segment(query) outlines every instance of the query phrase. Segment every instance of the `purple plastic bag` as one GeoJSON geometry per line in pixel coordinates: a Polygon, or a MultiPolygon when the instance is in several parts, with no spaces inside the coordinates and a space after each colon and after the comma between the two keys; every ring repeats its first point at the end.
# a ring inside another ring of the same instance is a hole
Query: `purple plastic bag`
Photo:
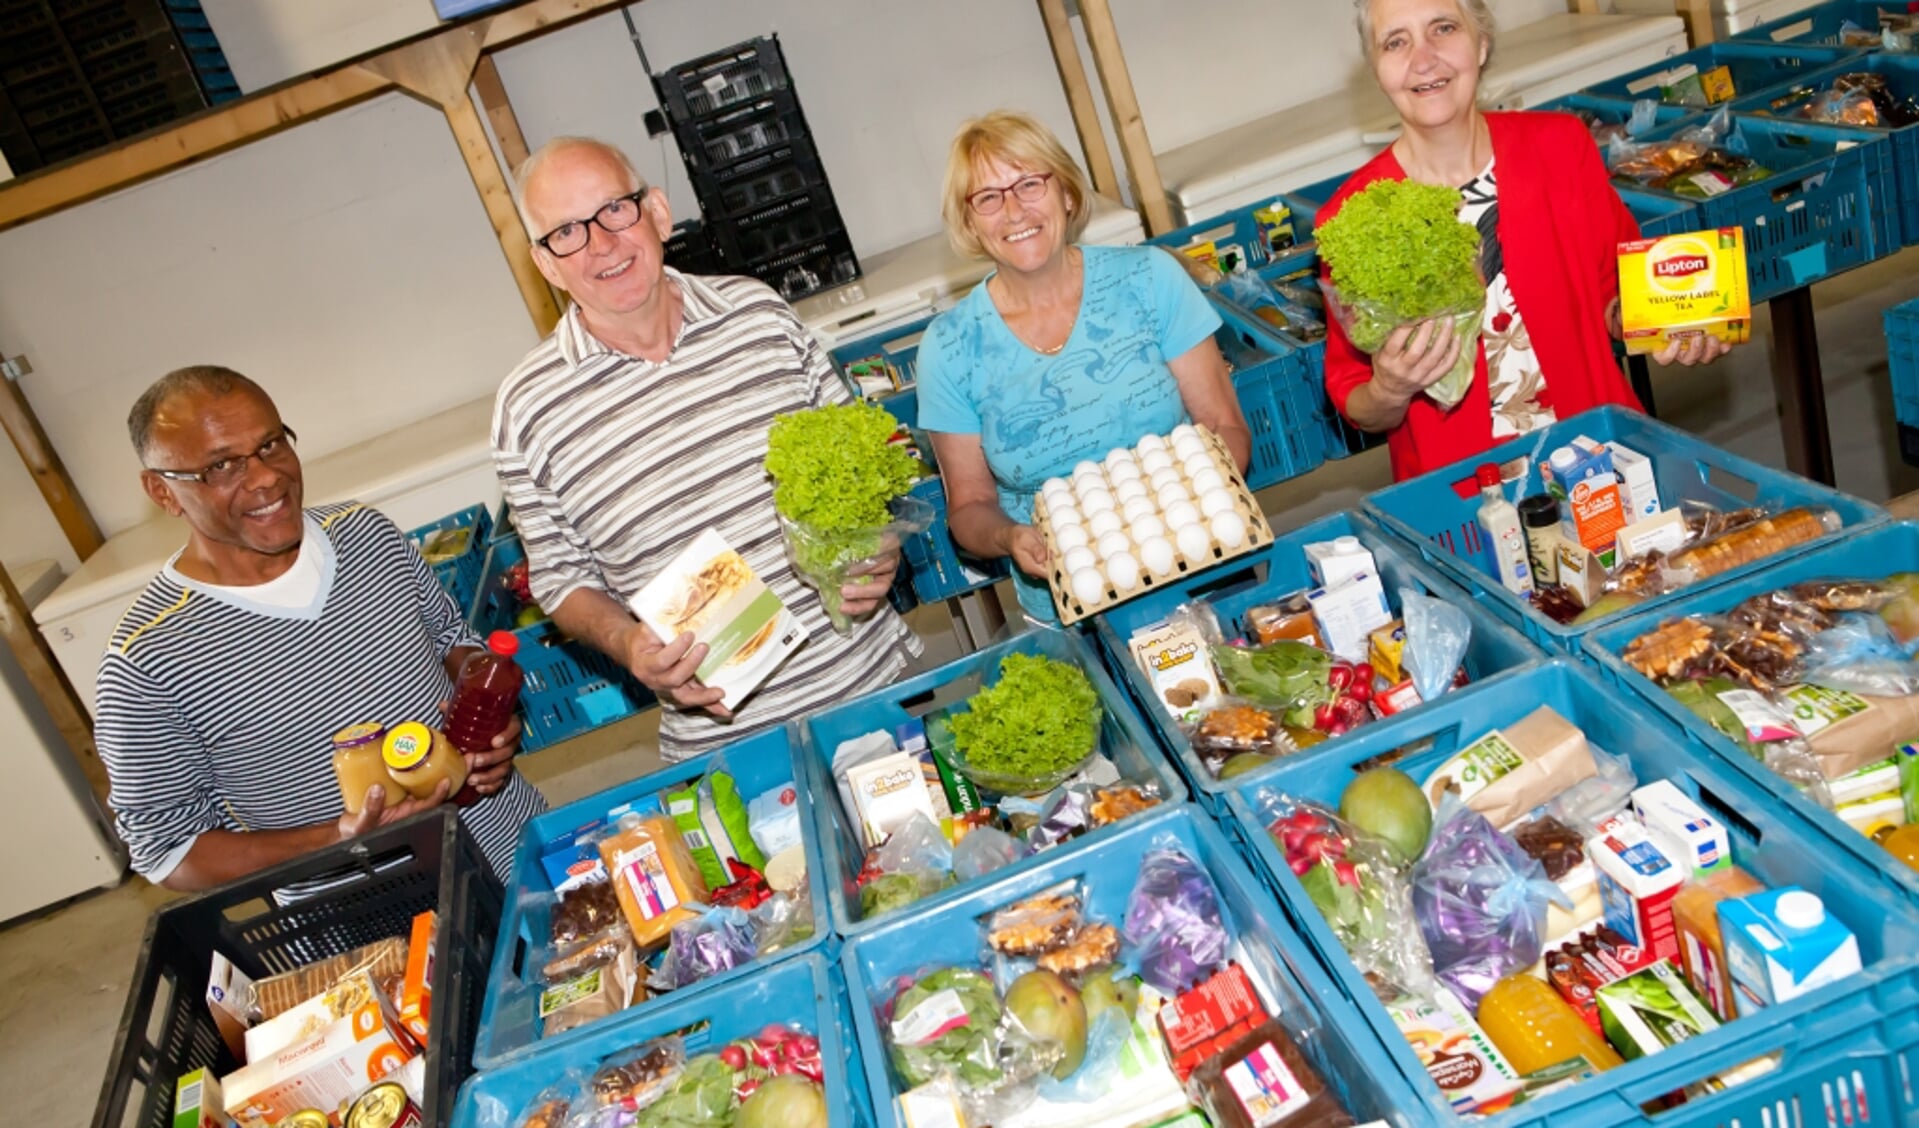
{"type": "Polygon", "coordinates": [[[1173,996],[1209,975],[1225,961],[1229,937],[1222,918],[1217,892],[1208,874],[1181,850],[1171,846],[1152,849],[1143,859],[1140,874],[1130,897],[1123,928],[1124,941],[1137,952],[1142,980],[1164,994],[1173,996]]]}
{"type": "Polygon", "coordinates": [[[1443,798],[1432,839],[1410,879],[1414,916],[1431,953],[1436,977],[1473,1010],[1481,997],[1503,976],[1532,967],[1542,956],[1546,911],[1549,900],[1571,909],[1568,897],[1549,879],[1540,863],[1450,792],[1443,798]]]}
{"type": "Polygon", "coordinates": [[[720,907],[674,927],[671,933],[670,946],[660,965],[649,977],[649,986],[662,991],[679,989],[749,962],[757,957],[757,944],[751,920],[745,912],[735,907],[720,907]]]}

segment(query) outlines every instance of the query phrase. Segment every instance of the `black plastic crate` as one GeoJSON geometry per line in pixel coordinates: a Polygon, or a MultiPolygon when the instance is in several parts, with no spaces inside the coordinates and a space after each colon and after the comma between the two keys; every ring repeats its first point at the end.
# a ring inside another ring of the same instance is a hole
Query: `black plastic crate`
{"type": "Polygon", "coordinates": [[[769,211],[791,199],[807,197],[815,201],[831,199],[824,171],[809,145],[784,146],[755,160],[745,162],[716,176],[696,177],[695,186],[704,213],[713,218],[744,217],[769,211]]]}
{"type": "Polygon", "coordinates": [[[860,276],[860,268],[848,236],[841,230],[777,255],[758,260],[727,260],[728,271],[752,275],[777,290],[789,301],[794,301],[825,289],[855,280],[860,276]]]}
{"type": "Polygon", "coordinates": [[[677,124],[676,139],[690,170],[717,173],[733,165],[810,138],[810,133],[796,99],[789,93],[781,93],[700,121],[677,124]]]}
{"type": "Polygon", "coordinates": [[[755,263],[777,258],[838,233],[844,233],[844,225],[827,189],[793,196],[768,207],[731,215],[717,214],[718,209],[707,209],[707,221],[727,262],[755,263]]]}
{"type": "Polygon", "coordinates": [[[273,974],[410,931],[413,916],[432,908],[441,914],[434,969],[423,1115],[429,1128],[450,1124],[456,1092],[471,1070],[470,1057],[502,904],[501,890],[473,839],[450,807],[423,814],[158,910],[149,924],[93,1122],[94,1128],[169,1128],[178,1076],[202,1066],[220,1074],[236,1068],[203,999],[215,949],[252,977],[273,974]],[[348,882],[289,906],[275,906],[272,893],[295,883],[337,877],[348,882]]]}
{"type": "Polygon", "coordinates": [[[664,260],[667,265],[684,273],[706,275],[725,273],[719,251],[705,225],[699,220],[688,220],[676,225],[664,245],[664,260]]]}
{"type": "Polygon", "coordinates": [[[727,49],[679,65],[653,78],[660,103],[670,120],[688,122],[789,87],[792,83],[776,36],[752,39],[727,49]]]}

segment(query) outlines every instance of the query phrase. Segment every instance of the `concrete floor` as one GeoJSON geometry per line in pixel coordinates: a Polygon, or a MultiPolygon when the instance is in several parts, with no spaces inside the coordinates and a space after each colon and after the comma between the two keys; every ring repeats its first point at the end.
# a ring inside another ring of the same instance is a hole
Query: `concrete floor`
{"type": "MultiPolygon", "coordinates": [[[[0,1076],[13,1078],[10,1120],[46,1127],[89,1124],[148,916],[171,896],[135,878],[114,889],[91,894],[0,927],[0,1076]]],[[[1821,285],[1815,291],[1839,487],[1876,502],[1919,489],[1919,471],[1902,463],[1897,453],[1881,315],[1887,307],[1919,296],[1919,251],[1911,251],[1821,285]]],[[[1766,465],[1784,466],[1770,371],[1770,324],[1761,312],[1752,344],[1710,369],[1655,372],[1655,396],[1661,418],[1766,465]]],[[[657,766],[657,716],[650,713],[522,759],[522,770],[557,806],[633,778],[657,766]]],[[[1277,532],[1358,504],[1364,494],[1390,482],[1383,449],[1327,465],[1312,475],[1265,490],[1259,497],[1277,532]]],[[[923,665],[939,665],[958,653],[944,610],[924,607],[911,620],[929,646],[923,665]]]]}

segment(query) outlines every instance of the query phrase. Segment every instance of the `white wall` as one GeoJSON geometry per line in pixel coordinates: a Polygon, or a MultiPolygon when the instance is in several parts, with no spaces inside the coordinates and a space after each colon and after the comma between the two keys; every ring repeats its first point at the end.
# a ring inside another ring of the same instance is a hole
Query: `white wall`
{"type": "MultiPolygon", "coordinates": [[[[259,377],[274,393],[312,456],[487,394],[533,336],[478,202],[437,112],[393,95],[0,235],[0,348],[33,358],[25,389],[101,524],[110,534],[148,516],[122,429],[126,408],[150,379],[179,364],[220,361],[259,377]]],[[[1071,120],[1033,0],[650,0],[629,7],[656,70],[759,34],[778,32],[858,252],[868,255],[938,231],[937,200],[946,144],[960,119],[1000,105],[1030,110],[1072,143],[1071,120]]],[[[1348,5],[1341,0],[1116,0],[1116,16],[1152,140],[1161,150],[1344,86],[1359,64],[1348,5]]],[[[696,206],[671,139],[647,140],[640,119],[655,97],[617,11],[501,53],[497,60],[530,143],[563,133],[595,133],[627,146],[650,179],[667,185],[677,213],[693,215],[696,206]]],[[[431,0],[208,0],[207,8],[243,88],[258,89],[432,26],[431,0]]],[[[73,558],[18,462],[0,452],[0,559],[73,558]]],[[[1497,0],[1503,21],[1521,23],[1564,10],[1562,0],[1497,0]]]]}

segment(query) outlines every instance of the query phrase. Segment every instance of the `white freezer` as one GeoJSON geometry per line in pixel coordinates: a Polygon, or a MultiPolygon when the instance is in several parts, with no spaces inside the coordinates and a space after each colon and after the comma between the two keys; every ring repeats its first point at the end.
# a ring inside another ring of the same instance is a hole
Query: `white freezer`
{"type": "MultiPolygon", "coordinates": [[[[943,231],[862,260],[863,276],[858,280],[796,302],[796,313],[826,348],[907,322],[949,305],[990,272],[990,262],[963,257],[954,250],[943,231]]],[[[1084,243],[1127,245],[1143,242],[1144,232],[1137,213],[1114,201],[1095,195],[1087,228],[1082,237],[1084,243]]]]}
{"type": "MultiPolygon", "coordinates": [[[[497,507],[501,495],[490,457],[490,429],[493,401],[489,396],[327,455],[305,460],[305,500],[310,505],[358,499],[379,509],[404,529],[417,527],[476,504],[497,507]]],[[[35,618],[59,662],[89,711],[93,711],[99,658],[110,635],[131,601],[186,539],[185,523],[162,514],[114,536],[35,609],[35,618]]]]}
{"type": "MultiPolygon", "coordinates": [[[[1712,19],[1716,39],[1724,39],[1764,23],[1783,18],[1817,4],[1821,0],[1712,0],[1712,19]]],[[[1674,4],[1669,0],[1614,0],[1614,6],[1621,14],[1673,14],[1674,4]]]]}
{"type": "MultiPolygon", "coordinates": [[[[52,719],[10,652],[0,650],[0,769],[7,783],[0,791],[0,836],[8,863],[0,875],[0,921],[8,920],[97,887],[117,884],[127,864],[108,821],[52,719]]],[[[29,609],[42,601],[61,581],[60,567],[50,561],[37,561],[11,571],[11,576],[29,609]]]]}
{"type": "MultiPolygon", "coordinates": [[[[1159,155],[1160,170],[1179,223],[1194,223],[1354,169],[1387,145],[1397,132],[1397,117],[1386,98],[1365,74],[1347,89],[1271,114],[1159,155]]],[[[1494,59],[1481,81],[1481,101],[1492,108],[1517,109],[1535,106],[1686,50],[1684,23],[1675,16],[1577,15],[1568,13],[1500,32],[1494,59]]]]}

